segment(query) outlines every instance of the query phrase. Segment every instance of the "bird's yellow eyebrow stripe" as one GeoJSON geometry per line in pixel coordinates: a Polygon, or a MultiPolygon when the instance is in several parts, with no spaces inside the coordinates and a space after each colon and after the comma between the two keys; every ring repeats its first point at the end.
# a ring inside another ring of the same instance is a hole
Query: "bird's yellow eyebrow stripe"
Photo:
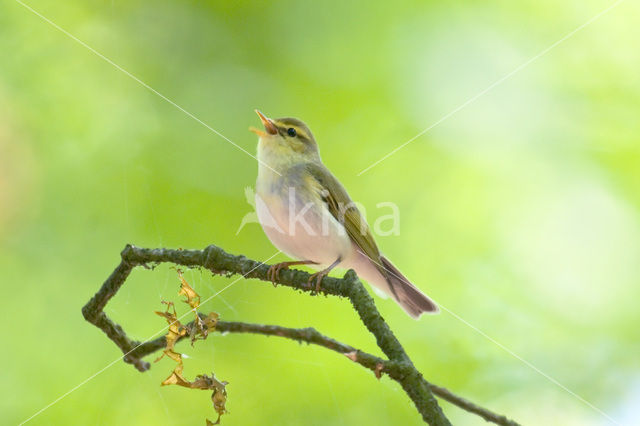
{"type": "Polygon", "coordinates": [[[297,134],[302,136],[302,137],[306,139],[310,139],[309,135],[307,135],[305,131],[296,126],[290,126],[293,127],[295,129],[297,134]]]}
{"type": "Polygon", "coordinates": [[[286,128],[284,129],[293,128],[295,129],[297,134],[308,140],[310,140],[311,139],[307,133],[302,129],[297,126],[292,124],[288,124],[280,122],[275,122],[275,124],[279,127],[286,128]]]}

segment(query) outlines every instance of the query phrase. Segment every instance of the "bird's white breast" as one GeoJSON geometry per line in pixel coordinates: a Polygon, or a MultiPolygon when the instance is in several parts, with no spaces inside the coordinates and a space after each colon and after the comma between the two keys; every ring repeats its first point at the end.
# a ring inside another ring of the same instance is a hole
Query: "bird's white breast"
{"type": "Polygon", "coordinates": [[[352,248],[351,241],[343,227],[331,214],[324,203],[316,193],[317,189],[309,185],[307,177],[282,171],[281,176],[261,165],[256,190],[256,207],[258,218],[267,236],[276,247],[292,257],[302,260],[308,260],[318,263],[321,268],[331,264],[339,258],[345,259],[351,254],[352,248]]]}

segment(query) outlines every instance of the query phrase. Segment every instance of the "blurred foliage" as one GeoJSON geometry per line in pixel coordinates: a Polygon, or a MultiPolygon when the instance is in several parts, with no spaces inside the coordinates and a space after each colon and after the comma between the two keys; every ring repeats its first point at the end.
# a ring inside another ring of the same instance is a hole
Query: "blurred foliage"
{"type": "MultiPolygon", "coordinates": [[[[356,174],[609,6],[612,1],[432,2],[253,2],[83,1],[55,2],[31,0],[28,4],[251,153],[257,140],[246,128],[259,122],[252,110],[257,107],[274,116],[296,116],[308,122],[320,144],[323,159],[373,218],[379,201],[393,201],[401,210],[401,235],[378,238],[383,250],[406,275],[444,306],[623,423],[640,423],[639,299],[640,261],[640,58],[637,2],[626,1],[363,175],[356,174]]],[[[19,5],[7,0],[0,5],[0,263],[3,274],[2,312],[15,329],[0,359],[6,367],[0,386],[0,409],[7,424],[22,421],[95,373],[100,373],[34,419],[31,424],[200,424],[211,408],[193,402],[193,391],[159,386],[167,371],[156,366],[143,375],[121,362],[101,371],[120,356],[115,346],[81,318],[80,309],[116,265],[119,252],[128,242],[143,246],[202,247],[212,243],[259,260],[276,252],[257,225],[251,224],[235,235],[243,215],[251,210],[243,191],[255,182],[256,161],[19,5]]],[[[215,335],[193,349],[184,347],[194,371],[213,371],[230,382],[225,425],[292,424],[420,424],[419,417],[397,384],[381,379],[326,350],[255,336],[215,335]]],[[[606,419],[449,313],[413,322],[391,301],[379,301],[380,308],[420,370],[429,379],[526,424],[573,425],[608,424],[606,419]]],[[[252,281],[239,281],[202,307],[220,313],[221,318],[315,328],[351,345],[376,350],[346,301],[308,297],[252,281]]],[[[175,271],[163,266],[154,271],[136,271],[106,311],[139,340],[163,331],[152,312],[178,290],[175,271]]],[[[185,270],[185,277],[205,299],[230,283],[226,278],[185,270]]],[[[442,403],[455,425],[485,423],[442,403]]]]}

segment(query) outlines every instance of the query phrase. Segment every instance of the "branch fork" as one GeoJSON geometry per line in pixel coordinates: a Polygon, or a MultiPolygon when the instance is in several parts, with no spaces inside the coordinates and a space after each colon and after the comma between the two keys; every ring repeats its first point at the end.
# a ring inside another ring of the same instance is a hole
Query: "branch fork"
{"type": "MultiPolygon", "coordinates": [[[[501,425],[514,426],[518,423],[471,402],[442,387],[429,383],[416,368],[402,346],[377,309],[373,300],[352,269],[341,278],[325,277],[322,282],[321,293],[349,299],[359,317],[387,358],[387,360],[357,349],[322,334],[313,328],[289,328],[276,325],[255,324],[240,322],[218,321],[213,332],[250,333],[281,337],[324,347],[344,355],[354,362],[372,371],[379,380],[384,374],[401,385],[426,423],[438,426],[450,425],[435,396],[447,401],[490,422],[501,425]]],[[[150,341],[142,342],[131,340],[120,326],[109,318],[103,311],[107,303],[119,290],[135,267],[153,268],[156,264],[169,263],[190,268],[204,268],[215,274],[231,276],[236,274],[292,288],[306,293],[318,293],[308,286],[310,274],[300,270],[282,269],[276,277],[269,273],[270,266],[247,258],[230,254],[213,244],[202,250],[189,250],[160,248],[154,249],[143,248],[127,245],[121,253],[121,261],[97,292],[82,309],[84,318],[104,332],[123,352],[123,360],[142,372],[150,369],[150,364],[142,359],[146,356],[165,348],[167,344],[165,336],[150,341]]],[[[186,330],[193,330],[193,322],[186,325],[186,330]]],[[[178,340],[189,337],[188,333],[178,340]]]]}

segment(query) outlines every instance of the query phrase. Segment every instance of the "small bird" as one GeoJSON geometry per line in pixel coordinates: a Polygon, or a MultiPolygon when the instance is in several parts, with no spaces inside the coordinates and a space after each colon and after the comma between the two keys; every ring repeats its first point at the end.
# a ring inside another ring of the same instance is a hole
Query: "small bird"
{"type": "Polygon", "coordinates": [[[309,283],[316,279],[316,292],[320,289],[322,279],[335,267],[354,269],[358,276],[391,297],[415,320],[423,313],[438,313],[439,309],[433,301],[407,280],[393,264],[381,254],[365,220],[339,181],[322,163],[317,144],[309,128],[300,120],[293,118],[270,119],[256,109],[265,130],[249,128],[259,136],[258,149],[259,170],[256,185],[256,211],[261,225],[271,242],[279,249],[296,260],[273,265],[269,271],[271,279],[275,281],[280,270],[289,266],[307,264],[321,270],[311,276],[309,283]]]}

